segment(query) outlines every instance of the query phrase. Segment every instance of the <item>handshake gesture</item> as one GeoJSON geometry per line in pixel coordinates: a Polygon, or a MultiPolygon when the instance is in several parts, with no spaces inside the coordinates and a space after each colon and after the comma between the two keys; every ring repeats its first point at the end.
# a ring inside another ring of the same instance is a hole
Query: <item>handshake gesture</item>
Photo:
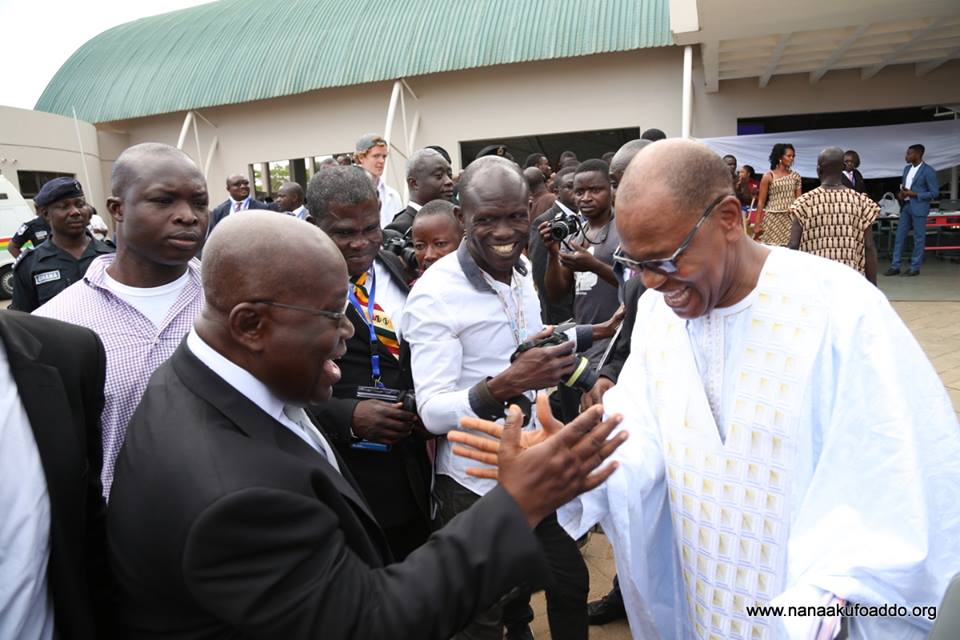
{"type": "Polygon", "coordinates": [[[533,431],[522,431],[522,414],[517,406],[510,406],[504,427],[489,421],[469,417],[461,419],[461,426],[493,437],[487,438],[461,431],[451,431],[447,437],[454,444],[453,453],[496,468],[468,468],[467,473],[476,477],[496,479],[517,502],[532,528],[563,504],[603,483],[617,468],[616,461],[597,469],[627,438],[627,432],[622,431],[612,438],[608,437],[623,418],[618,414],[602,422],[602,407],[595,406],[580,415],[568,425],[564,425],[551,414],[546,394],[539,394],[536,403],[537,413],[542,429],[533,431]]]}

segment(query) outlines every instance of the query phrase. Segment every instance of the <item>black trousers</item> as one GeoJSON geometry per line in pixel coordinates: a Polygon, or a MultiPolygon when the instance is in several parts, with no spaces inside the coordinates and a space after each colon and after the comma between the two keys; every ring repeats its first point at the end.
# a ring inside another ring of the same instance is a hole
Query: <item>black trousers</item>
{"type": "Polygon", "coordinates": [[[426,542],[432,531],[430,524],[418,514],[417,517],[403,524],[391,527],[385,527],[383,530],[395,562],[401,562],[413,551],[426,542]]]}
{"type": "MultiPolygon", "coordinates": [[[[561,528],[554,513],[538,525],[535,532],[551,569],[551,579],[545,590],[549,625],[552,639],[561,640],[586,640],[589,636],[586,604],[589,587],[589,573],[575,541],[561,528]]],[[[507,597],[491,609],[478,615],[468,626],[455,636],[456,640],[500,640],[504,622],[528,622],[533,619],[529,606],[529,593],[512,592],[507,597]]],[[[434,492],[441,503],[440,511],[444,521],[449,521],[458,513],[467,509],[481,497],[447,476],[437,475],[434,492]]]]}

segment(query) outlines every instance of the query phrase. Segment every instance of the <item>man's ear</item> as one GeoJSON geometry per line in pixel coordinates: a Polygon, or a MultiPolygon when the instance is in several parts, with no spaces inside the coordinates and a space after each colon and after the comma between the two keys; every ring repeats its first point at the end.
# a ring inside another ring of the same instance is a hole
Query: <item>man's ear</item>
{"type": "Polygon", "coordinates": [[[744,234],[743,219],[743,214],[738,201],[735,197],[729,196],[717,206],[712,215],[717,218],[723,229],[727,240],[736,240],[739,236],[744,234]]]}
{"type": "Polygon", "coordinates": [[[231,309],[228,319],[228,325],[231,337],[235,343],[242,345],[249,351],[253,353],[260,353],[265,350],[264,339],[270,328],[270,319],[268,314],[263,313],[264,306],[249,302],[241,302],[231,309]]]}
{"type": "Polygon", "coordinates": [[[37,207],[36,211],[38,216],[49,226],[49,219],[47,207],[37,207]]]}
{"type": "Polygon", "coordinates": [[[461,226],[465,228],[465,221],[464,217],[463,212],[460,206],[454,206],[454,214],[459,222],[461,226]]]}
{"type": "Polygon", "coordinates": [[[124,216],[122,199],[117,197],[108,197],[106,203],[108,212],[116,223],[122,223],[124,216]]]}

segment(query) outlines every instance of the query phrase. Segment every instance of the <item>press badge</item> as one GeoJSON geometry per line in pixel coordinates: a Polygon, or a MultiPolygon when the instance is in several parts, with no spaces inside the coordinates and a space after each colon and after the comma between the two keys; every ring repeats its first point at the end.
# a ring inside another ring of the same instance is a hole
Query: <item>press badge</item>
{"type": "Polygon", "coordinates": [[[36,286],[42,285],[42,284],[59,280],[61,277],[60,270],[56,270],[38,274],[34,276],[34,281],[36,286]]]}

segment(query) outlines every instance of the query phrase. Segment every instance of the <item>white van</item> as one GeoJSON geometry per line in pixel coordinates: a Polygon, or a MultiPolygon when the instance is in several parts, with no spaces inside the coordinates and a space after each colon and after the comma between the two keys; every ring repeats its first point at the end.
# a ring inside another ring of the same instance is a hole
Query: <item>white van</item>
{"type": "Polygon", "coordinates": [[[4,175],[0,175],[0,298],[8,299],[12,297],[13,287],[13,264],[15,260],[8,250],[10,240],[22,224],[33,219],[36,215],[28,203],[4,175]]]}

